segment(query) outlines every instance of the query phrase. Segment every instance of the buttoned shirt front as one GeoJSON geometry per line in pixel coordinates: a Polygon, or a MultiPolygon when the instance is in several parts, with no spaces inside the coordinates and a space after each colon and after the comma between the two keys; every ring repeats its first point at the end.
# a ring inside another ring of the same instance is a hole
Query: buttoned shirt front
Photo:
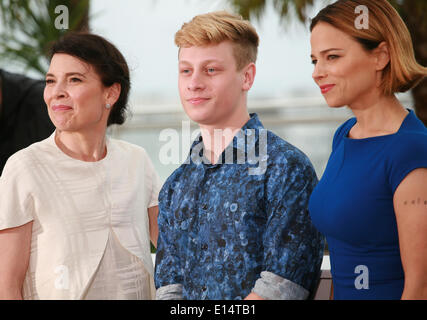
{"type": "Polygon", "coordinates": [[[209,163],[203,155],[203,141],[201,135],[193,142],[188,159],[166,181],[159,195],[159,238],[156,259],[155,281],[158,299],[244,299],[252,290],[266,299],[289,299],[307,298],[317,281],[323,254],[324,240],[311,223],[307,209],[308,199],[317,182],[316,174],[308,158],[298,149],[264,128],[256,114],[251,114],[251,118],[243,127],[224,151],[216,164],[209,163]]]}

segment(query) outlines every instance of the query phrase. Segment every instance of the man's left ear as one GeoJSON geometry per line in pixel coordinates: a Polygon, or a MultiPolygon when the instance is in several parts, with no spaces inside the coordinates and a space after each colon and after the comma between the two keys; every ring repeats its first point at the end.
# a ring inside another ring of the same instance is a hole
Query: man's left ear
{"type": "Polygon", "coordinates": [[[120,96],[121,90],[121,85],[118,83],[114,83],[114,84],[107,88],[107,93],[106,97],[107,103],[111,104],[109,105],[114,105],[117,101],[120,96]]]}
{"type": "Polygon", "coordinates": [[[388,47],[388,45],[384,41],[380,43],[376,49],[374,49],[374,53],[376,57],[376,70],[379,71],[383,70],[389,63],[390,61],[390,55],[388,47]]]}
{"type": "Polygon", "coordinates": [[[244,69],[244,74],[243,72],[244,80],[242,88],[245,91],[249,91],[253,84],[256,72],[256,67],[254,63],[252,62],[251,61],[244,69]]]}

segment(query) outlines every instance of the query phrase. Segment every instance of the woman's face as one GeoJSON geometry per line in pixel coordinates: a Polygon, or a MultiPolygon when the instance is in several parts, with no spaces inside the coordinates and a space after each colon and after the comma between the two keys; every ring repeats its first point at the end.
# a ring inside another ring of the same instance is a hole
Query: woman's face
{"type": "Polygon", "coordinates": [[[46,78],[46,86],[44,92],[44,99],[47,105],[49,115],[51,120],[58,130],[65,131],[81,131],[89,129],[94,129],[105,130],[110,110],[104,107],[109,101],[109,89],[103,86],[100,78],[92,66],[73,56],[66,54],[58,53],[53,56],[51,62],[46,78]]]}
{"type": "Polygon", "coordinates": [[[311,35],[311,58],[314,65],[314,70],[312,76],[330,107],[339,107],[347,105],[351,107],[353,104],[361,103],[377,92],[378,76],[379,76],[377,68],[378,61],[373,53],[367,52],[360,44],[347,34],[327,23],[319,22],[313,29],[311,35]]]}

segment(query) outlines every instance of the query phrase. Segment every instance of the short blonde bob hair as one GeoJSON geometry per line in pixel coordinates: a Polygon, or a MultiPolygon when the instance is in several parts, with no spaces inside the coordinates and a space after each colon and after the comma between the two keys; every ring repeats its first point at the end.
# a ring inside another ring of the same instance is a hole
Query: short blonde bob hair
{"type": "Polygon", "coordinates": [[[427,76],[427,68],[419,65],[415,59],[412,41],[410,34],[405,24],[397,12],[387,0],[339,0],[334,3],[324,8],[312,19],[310,27],[311,32],[318,22],[325,22],[344,32],[352,37],[362,45],[364,49],[370,51],[376,48],[381,42],[385,42],[388,47],[390,57],[390,61],[383,71],[381,88],[384,95],[391,95],[397,92],[404,92],[416,86],[423,78],[427,76]],[[368,9],[368,19],[369,24],[367,29],[360,28],[356,28],[355,21],[358,15],[355,11],[356,7],[364,4],[368,9]]]}
{"type": "Polygon", "coordinates": [[[234,45],[233,53],[236,61],[237,70],[240,70],[250,62],[256,63],[259,38],[255,29],[249,22],[238,15],[231,14],[225,11],[218,11],[195,16],[190,22],[184,23],[179,31],[175,35],[175,43],[179,48],[197,46],[205,46],[218,44],[224,41],[231,41],[234,45]]]}

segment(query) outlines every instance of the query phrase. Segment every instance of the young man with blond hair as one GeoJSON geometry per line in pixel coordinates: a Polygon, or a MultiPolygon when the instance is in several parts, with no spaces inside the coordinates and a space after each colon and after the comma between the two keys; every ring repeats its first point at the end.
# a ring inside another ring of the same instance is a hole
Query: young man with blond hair
{"type": "Polygon", "coordinates": [[[255,79],[258,36],[253,26],[239,16],[223,12],[215,12],[196,16],[176,33],[175,42],[179,49],[179,89],[182,105],[189,118],[199,124],[201,133],[193,143],[188,159],[168,178],[159,195],[159,236],[155,275],[158,299],[305,299],[316,289],[323,254],[324,240],[311,224],[307,208],[310,194],[317,182],[316,174],[308,158],[299,150],[263,127],[256,114],[249,114],[247,108],[247,94],[255,79]]]}

